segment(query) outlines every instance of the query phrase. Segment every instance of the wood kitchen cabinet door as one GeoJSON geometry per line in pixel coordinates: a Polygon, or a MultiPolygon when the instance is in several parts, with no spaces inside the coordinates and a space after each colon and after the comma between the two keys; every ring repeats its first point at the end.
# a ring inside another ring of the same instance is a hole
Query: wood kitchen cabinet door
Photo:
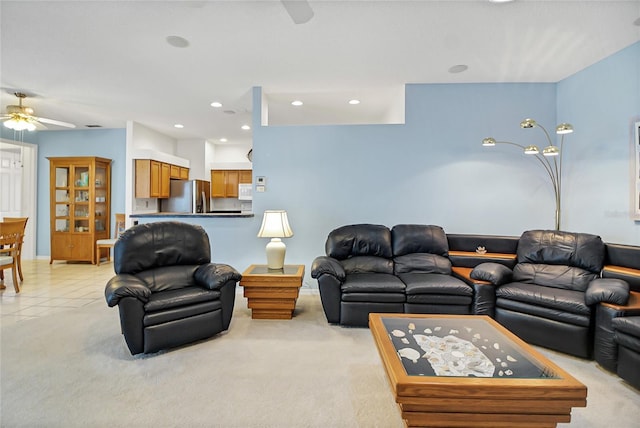
{"type": "Polygon", "coordinates": [[[211,170],[211,197],[216,198],[222,198],[226,197],[226,189],[225,182],[226,184],[225,175],[225,171],[221,170],[211,170]]]}
{"type": "Polygon", "coordinates": [[[239,170],[239,183],[242,184],[251,184],[252,182],[252,170],[239,170]]]}
{"type": "Polygon", "coordinates": [[[170,181],[171,173],[170,175],[171,164],[161,163],[160,170],[160,187],[159,198],[169,198],[170,194],[170,181]]]}
{"type": "Polygon", "coordinates": [[[225,186],[226,190],[225,192],[227,198],[237,198],[238,196],[239,172],[240,171],[234,170],[226,171],[226,181],[225,186]]]}

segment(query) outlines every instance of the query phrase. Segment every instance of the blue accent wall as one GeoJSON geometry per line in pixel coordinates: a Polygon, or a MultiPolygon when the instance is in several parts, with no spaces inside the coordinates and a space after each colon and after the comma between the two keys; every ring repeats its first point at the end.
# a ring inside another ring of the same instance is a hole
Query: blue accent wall
{"type": "Polygon", "coordinates": [[[567,224],[574,230],[599,234],[608,241],[640,245],[640,225],[631,219],[631,200],[634,190],[632,184],[634,122],[640,122],[640,43],[636,43],[612,56],[589,67],[558,83],[558,119],[574,124],[575,131],[565,145],[565,180],[564,184],[565,206],[564,211],[567,224]]]}
{"type": "MultiPolygon", "coordinates": [[[[125,213],[125,203],[124,190],[126,185],[125,180],[125,169],[126,135],[125,129],[95,129],[93,130],[54,131],[43,131],[37,132],[37,137],[35,142],[38,146],[38,169],[37,186],[38,190],[37,207],[38,222],[37,226],[36,251],[37,256],[50,256],[50,222],[49,199],[49,157],[82,156],[94,156],[112,159],[111,184],[111,213],[125,213]]],[[[112,228],[114,222],[112,217],[112,228]]]]}
{"type": "Polygon", "coordinates": [[[555,127],[556,84],[413,84],[406,87],[406,125],[314,126],[286,126],[254,127],[254,176],[266,176],[266,193],[254,193],[253,209],[259,216],[266,209],[286,209],[295,235],[287,240],[287,261],[310,264],[314,257],[324,253],[324,242],[329,231],[341,225],[355,223],[373,223],[391,226],[401,223],[438,224],[450,233],[479,233],[517,235],[530,228],[554,228],[554,204],[553,193],[544,169],[533,160],[510,146],[489,148],[482,147],[481,140],[487,136],[530,144],[545,136],[537,130],[522,130],[519,126],[521,120],[529,116],[555,127]]]}

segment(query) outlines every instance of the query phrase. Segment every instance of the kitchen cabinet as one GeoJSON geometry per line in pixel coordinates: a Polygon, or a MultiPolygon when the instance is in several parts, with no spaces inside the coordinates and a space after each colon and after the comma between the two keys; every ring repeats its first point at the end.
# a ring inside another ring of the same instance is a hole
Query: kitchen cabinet
{"type": "Polygon", "coordinates": [[[171,171],[171,165],[159,161],[144,159],[136,159],[135,164],[135,198],[169,198],[171,171]]]}
{"type": "Polygon", "coordinates": [[[252,182],[252,170],[239,170],[239,183],[242,184],[251,184],[252,182]]]}
{"type": "Polygon", "coordinates": [[[238,183],[251,184],[252,170],[211,170],[211,196],[214,198],[238,198],[238,183]]]}
{"type": "Polygon", "coordinates": [[[180,168],[180,179],[187,180],[189,179],[189,168],[181,167],[180,168]]]}
{"type": "Polygon", "coordinates": [[[176,165],[170,165],[170,179],[180,179],[180,167],[176,165]]]}
{"type": "Polygon", "coordinates": [[[106,239],[110,237],[110,200],[111,160],[97,157],[50,157],[50,227],[50,264],[55,260],[95,262],[95,247],[97,239],[106,239]]]}

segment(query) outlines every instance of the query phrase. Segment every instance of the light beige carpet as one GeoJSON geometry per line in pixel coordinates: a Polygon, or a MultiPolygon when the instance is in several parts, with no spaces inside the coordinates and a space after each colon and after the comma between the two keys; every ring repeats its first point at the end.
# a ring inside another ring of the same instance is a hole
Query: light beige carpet
{"type": "MultiPolygon", "coordinates": [[[[99,303],[55,315],[4,326],[1,331],[1,405],[0,426],[5,427],[357,427],[402,427],[403,423],[390,391],[378,354],[368,329],[344,328],[327,325],[318,295],[302,295],[293,320],[252,320],[244,298],[238,297],[230,330],[210,340],[148,356],[130,357],[120,333],[117,309],[99,303]]],[[[640,394],[615,376],[598,369],[594,362],[580,360],[547,351],[542,351],[589,387],[588,408],[574,409],[571,427],[637,427],[640,394]]]]}

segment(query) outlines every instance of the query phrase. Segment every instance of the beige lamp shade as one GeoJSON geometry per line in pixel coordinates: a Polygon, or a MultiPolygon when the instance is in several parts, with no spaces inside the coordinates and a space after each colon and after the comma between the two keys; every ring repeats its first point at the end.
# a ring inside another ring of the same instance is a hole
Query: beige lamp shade
{"type": "Polygon", "coordinates": [[[264,212],[262,225],[257,236],[262,237],[272,238],[266,247],[267,265],[269,269],[283,269],[286,250],[286,246],[280,238],[289,237],[294,236],[288,221],[287,213],[283,210],[267,210],[264,212]]]}

